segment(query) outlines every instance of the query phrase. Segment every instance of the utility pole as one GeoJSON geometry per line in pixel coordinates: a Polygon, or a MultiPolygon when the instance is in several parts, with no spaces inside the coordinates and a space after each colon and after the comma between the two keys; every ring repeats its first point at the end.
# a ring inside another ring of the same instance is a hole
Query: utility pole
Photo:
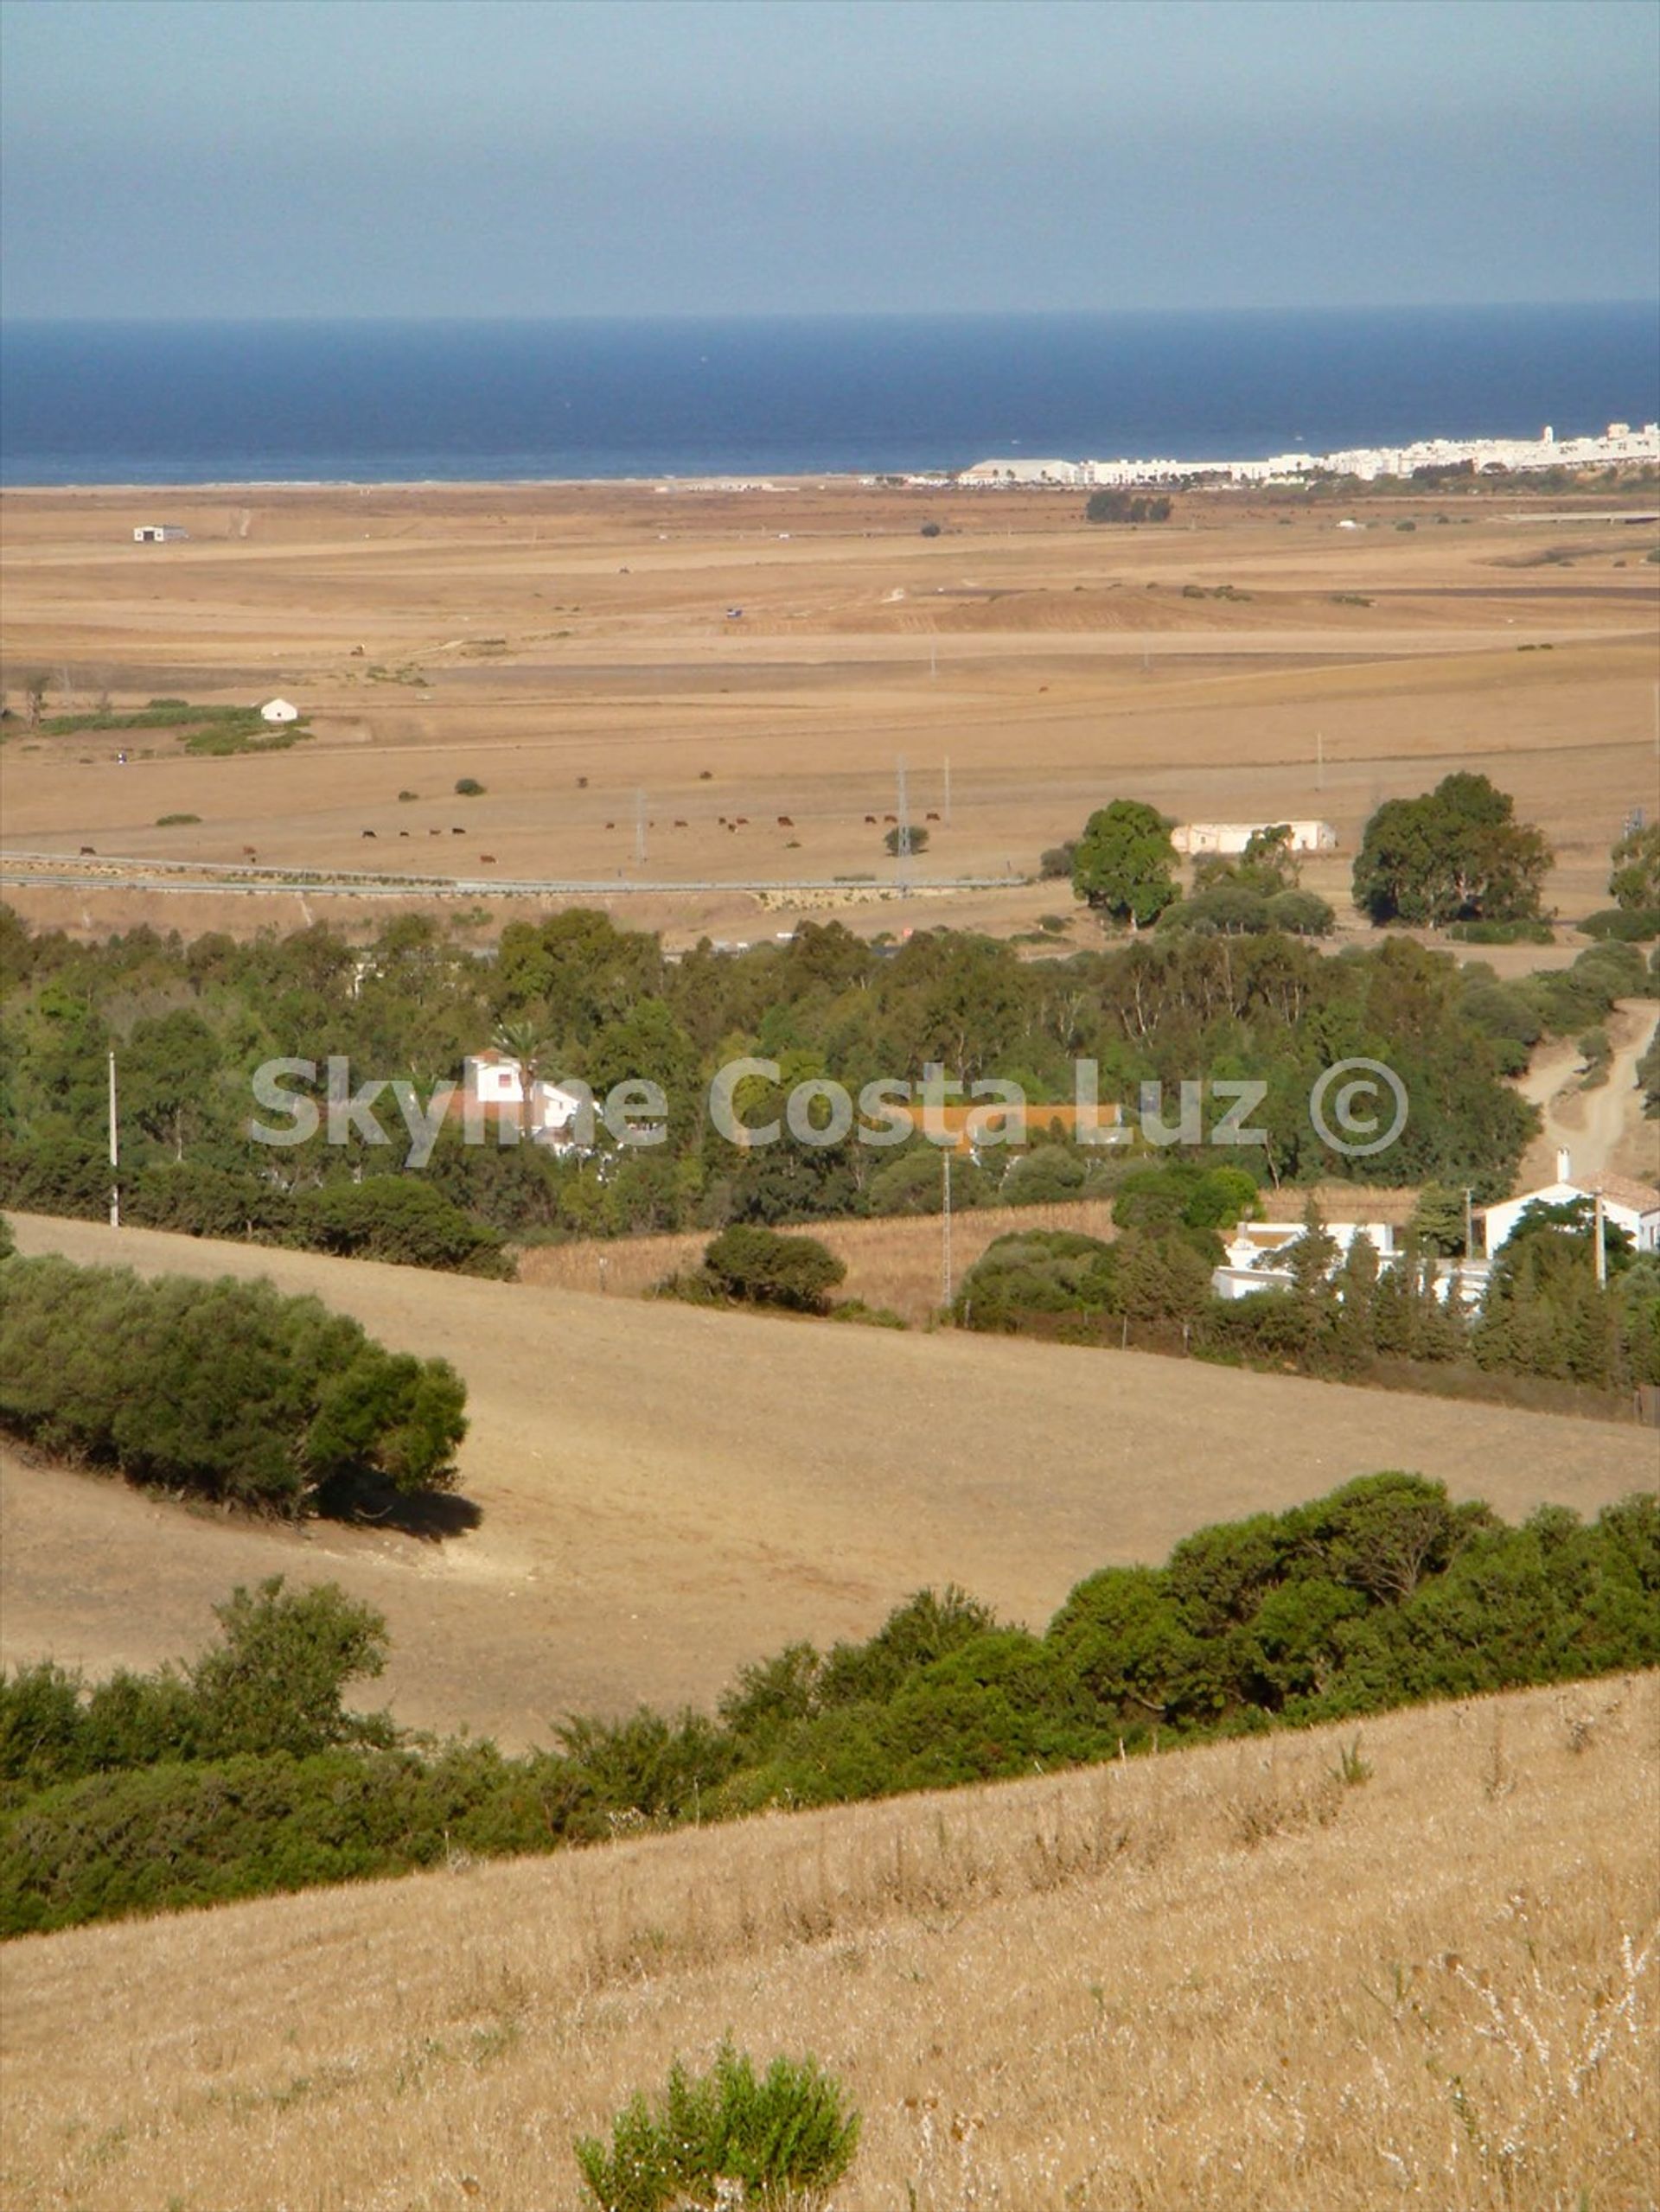
{"type": "Polygon", "coordinates": [[[942,1267],[943,1304],[948,1310],[954,1293],[952,1238],[951,1148],[942,1150],[942,1267]]]}
{"type": "Polygon", "coordinates": [[[945,826],[949,827],[952,820],[951,766],[948,755],[945,756],[943,765],[943,821],[945,826]]]}
{"type": "Polygon", "coordinates": [[[114,1050],[111,1049],[108,1055],[108,1108],[109,1158],[112,1172],[109,1221],[112,1229],[120,1227],[118,1176],[118,1130],[116,1063],[114,1050]]]}
{"type": "Polygon", "coordinates": [[[930,634],[930,657],[929,673],[931,680],[937,678],[937,647],[935,638],[930,634]]]}
{"type": "Polygon", "coordinates": [[[903,756],[897,756],[897,818],[896,847],[898,886],[903,896],[908,896],[910,883],[910,864],[911,847],[907,795],[906,764],[903,756]]]}
{"type": "Polygon", "coordinates": [[[1324,791],[1324,746],[1323,733],[1317,733],[1317,791],[1324,791]]]}
{"type": "Polygon", "coordinates": [[[1599,1190],[1594,1195],[1593,1214],[1593,1250],[1594,1279],[1599,1291],[1606,1286],[1606,1260],[1604,1224],[1604,1199],[1599,1190]]]}
{"type": "Polygon", "coordinates": [[[645,864],[648,854],[647,834],[646,800],[643,787],[636,790],[635,850],[636,864],[645,864]]]}

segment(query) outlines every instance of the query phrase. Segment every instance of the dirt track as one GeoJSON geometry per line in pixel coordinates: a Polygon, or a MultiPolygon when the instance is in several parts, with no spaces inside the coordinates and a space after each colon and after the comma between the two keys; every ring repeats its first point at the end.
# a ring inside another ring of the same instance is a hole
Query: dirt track
{"type": "Polygon", "coordinates": [[[20,1248],[199,1276],[269,1274],[284,1291],[318,1292],[392,1345],[452,1357],[469,1380],[473,1428],[462,1453],[463,1488],[483,1511],[479,1529],[437,1546],[379,1533],[271,1531],[150,1501],[114,1484],[11,1464],[6,1469],[6,1655],[51,1652],[95,1668],[153,1661],[202,1642],[211,1605],[237,1580],[275,1571],[342,1581],[387,1611],[398,1650],[389,1683],[396,1711],[411,1722],[474,1725],[521,1742],[570,1709],[711,1699],[742,1665],[797,1637],[865,1634],[912,1588],[954,1579],[1016,1616],[1041,1622],[1076,1579],[1101,1563],[1156,1559],[1195,1526],[1294,1501],[1382,1466],[1417,1468],[1516,1517],[1548,1497],[1586,1509],[1655,1478],[1651,1432],[1116,1354],[729,1316],[64,1221],[16,1217],[20,1248]]]}

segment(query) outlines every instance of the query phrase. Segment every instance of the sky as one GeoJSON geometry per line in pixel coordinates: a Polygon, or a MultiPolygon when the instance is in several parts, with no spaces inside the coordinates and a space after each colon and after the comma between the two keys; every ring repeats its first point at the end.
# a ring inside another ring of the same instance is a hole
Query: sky
{"type": "Polygon", "coordinates": [[[1649,0],[7,0],[0,13],[0,308],[9,317],[518,316],[1159,309],[1612,300],[1660,294],[1660,10],[1649,0]]]}

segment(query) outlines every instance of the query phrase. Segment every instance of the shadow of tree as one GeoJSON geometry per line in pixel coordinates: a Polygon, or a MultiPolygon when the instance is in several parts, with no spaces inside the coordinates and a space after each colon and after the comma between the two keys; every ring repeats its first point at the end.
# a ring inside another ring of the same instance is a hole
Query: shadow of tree
{"type": "Polygon", "coordinates": [[[482,1508],[474,1501],[459,1494],[441,1492],[402,1493],[379,1474],[364,1470],[331,1482],[318,1493],[317,1516],[349,1526],[382,1528],[425,1542],[439,1543],[477,1528],[482,1523],[482,1508]]]}

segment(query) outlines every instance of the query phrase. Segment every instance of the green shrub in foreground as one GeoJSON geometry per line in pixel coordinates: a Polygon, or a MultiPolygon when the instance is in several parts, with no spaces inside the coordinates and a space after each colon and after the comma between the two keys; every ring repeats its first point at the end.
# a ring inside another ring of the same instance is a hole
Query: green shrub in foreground
{"type": "Polygon", "coordinates": [[[851,2165],[862,2126],[859,2113],[844,2107],[842,2088],[810,2056],[798,2063],[780,2056],[758,2080],[750,2058],[724,2042],[709,2074],[693,2077],[677,2060],[655,2107],[639,2094],[616,2117],[610,2149],[597,2138],[578,2139],[574,2151],[584,2178],[600,2212],[669,2212],[669,2208],[712,2206],[730,2200],[730,2184],[739,2184],[743,2205],[765,2207],[819,2200],[851,2165]]]}

